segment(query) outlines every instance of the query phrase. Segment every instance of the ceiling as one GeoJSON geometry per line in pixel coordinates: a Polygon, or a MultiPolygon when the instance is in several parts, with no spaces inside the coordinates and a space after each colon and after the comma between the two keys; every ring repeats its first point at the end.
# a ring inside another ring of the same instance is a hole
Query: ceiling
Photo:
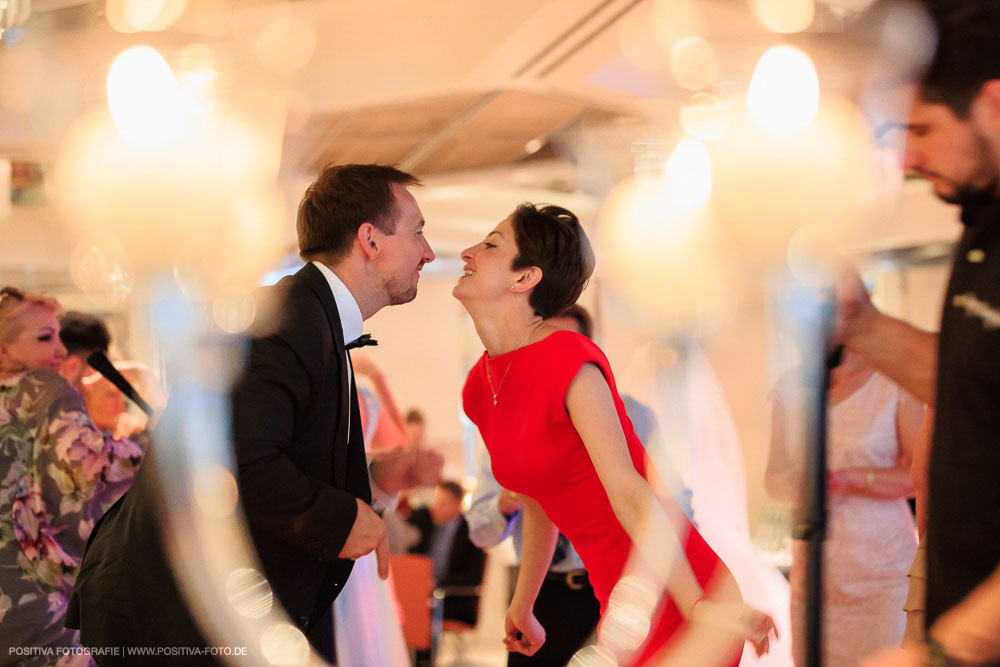
{"type": "MultiPolygon", "coordinates": [[[[26,91],[18,100],[0,91],[0,156],[48,163],[55,159],[69,124],[85,109],[101,101],[108,64],[126,46],[142,42],[156,47],[168,58],[194,42],[210,46],[220,66],[220,84],[236,95],[248,90],[285,99],[289,110],[282,157],[282,178],[287,196],[293,202],[318,169],[330,162],[393,162],[421,176],[427,184],[418,197],[439,247],[448,255],[467,245],[522,200],[544,200],[574,207],[585,217],[594,215],[608,186],[632,170],[635,141],[675,143],[680,135],[678,111],[694,92],[677,86],[668,71],[668,56],[649,43],[650,25],[675,38],[690,31],[705,38],[717,51],[718,72],[712,91],[719,95],[743,95],[758,58],[777,38],[760,27],[743,0],[463,0],[272,1],[198,0],[169,32],[125,35],[109,29],[103,3],[72,0],[34,0],[34,14],[16,46],[0,50],[0,90],[26,91]],[[259,56],[260,35],[272,20],[293,15],[310,28],[314,47],[301,68],[278,72],[259,56]]],[[[0,253],[0,271],[57,271],[72,251],[73,239],[62,233],[54,213],[44,206],[15,211],[8,223],[20,231],[0,253]]],[[[838,0],[819,3],[811,29],[783,39],[806,47],[814,57],[824,87],[852,93],[859,75],[833,44],[867,0],[838,0]]],[[[936,226],[915,234],[941,237],[952,233],[936,226]]]]}

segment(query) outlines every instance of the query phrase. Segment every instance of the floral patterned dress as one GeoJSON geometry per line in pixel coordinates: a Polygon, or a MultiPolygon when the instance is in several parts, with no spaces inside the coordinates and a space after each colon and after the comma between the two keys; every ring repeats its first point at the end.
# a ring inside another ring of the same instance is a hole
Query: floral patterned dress
{"type": "Polygon", "coordinates": [[[0,665],[65,663],[74,656],[63,648],[75,646],[78,632],[63,628],[64,613],[88,537],[100,516],[129,487],[143,452],[141,446],[127,439],[116,440],[96,427],[88,417],[82,396],[60,375],[46,368],[0,379],[0,648],[0,665]],[[28,647],[52,647],[32,651],[18,650],[28,647]]]}

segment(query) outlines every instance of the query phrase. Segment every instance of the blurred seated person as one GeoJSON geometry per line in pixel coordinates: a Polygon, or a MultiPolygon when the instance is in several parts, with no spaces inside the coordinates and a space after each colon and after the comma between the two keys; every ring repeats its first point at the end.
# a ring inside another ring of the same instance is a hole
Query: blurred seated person
{"type": "Polygon", "coordinates": [[[447,589],[457,587],[464,589],[455,595],[448,595],[447,590],[442,618],[475,625],[478,617],[478,594],[471,590],[480,585],[483,577],[486,554],[470,541],[468,527],[462,515],[462,503],[465,490],[455,481],[442,481],[436,487],[429,507],[414,509],[408,520],[420,530],[420,541],[411,549],[411,553],[427,555],[432,558],[435,587],[447,589]]]}
{"type": "MultiPolygon", "coordinates": [[[[81,390],[91,418],[99,428],[108,430],[115,437],[134,437],[145,431],[150,418],[140,410],[131,405],[131,401],[110,381],[98,372],[92,372],[83,378],[81,390]]],[[[114,366],[147,403],[154,409],[154,417],[158,415],[166,405],[166,395],[159,383],[143,363],[132,361],[114,362],[114,366]]]]}
{"type": "Polygon", "coordinates": [[[84,377],[92,371],[88,361],[89,355],[97,350],[107,355],[110,343],[110,334],[105,322],[96,316],[74,311],[68,311],[60,319],[60,339],[66,350],[66,355],[62,360],[59,372],[78,391],[82,393],[83,389],[82,382],[84,377]]]}
{"type": "MultiPolygon", "coordinates": [[[[0,646],[61,648],[78,646],[78,632],[62,627],[66,606],[88,538],[98,517],[129,487],[143,451],[131,440],[116,440],[96,427],[87,414],[83,398],[59,372],[67,352],[60,339],[59,304],[55,299],[6,287],[0,290],[0,619],[0,646]]],[[[20,659],[3,651],[0,665],[20,659]]]]}

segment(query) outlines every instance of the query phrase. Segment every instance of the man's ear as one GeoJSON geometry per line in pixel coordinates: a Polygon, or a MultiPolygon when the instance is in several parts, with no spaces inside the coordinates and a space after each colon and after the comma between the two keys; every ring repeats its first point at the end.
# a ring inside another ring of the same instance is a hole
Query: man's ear
{"type": "Polygon", "coordinates": [[[81,368],[85,362],[81,355],[71,354],[65,357],[62,363],[61,375],[66,378],[69,379],[77,378],[80,374],[81,368]]]}
{"type": "Polygon", "coordinates": [[[978,98],[982,103],[979,107],[982,120],[986,122],[991,130],[995,133],[1000,134],[1000,79],[992,79],[983,84],[979,93],[978,98]]]}
{"type": "Polygon", "coordinates": [[[540,282],[542,278],[542,271],[539,267],[533,266],[519,271],[519,275],[512,290],[519,293],[529,291],[540,282]]]}
{"type": "Polygon", "coordinates": [[[363,255],[366,259],[373,260],[378,256],[380,249],[378,230],[372,223],[365,222],[360,225],[357,232],[357,239],[363,255]]]}

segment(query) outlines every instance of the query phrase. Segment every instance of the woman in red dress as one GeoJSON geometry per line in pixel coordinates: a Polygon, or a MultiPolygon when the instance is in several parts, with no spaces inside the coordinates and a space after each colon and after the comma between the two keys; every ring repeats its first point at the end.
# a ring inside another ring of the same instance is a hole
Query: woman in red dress
{"type": "Polygon", "coordinates": [[[464,411],[478,426],[491,456],[494,475],[502,486],[523,496],[523,555],[516,590],[506,617],[506,647],[531,656],[544,643],[545,633],[531,611],[561,531],[570,539],[584,562],[604,614],[602,644],[615,650],[618,662],[651,663],[674,649],[684,651],[684,643],[708,637],[712,651],[694,644],[701,665],[737,664],[744,640],[752,641],[758,654],[766,652],[773,624],[768,616],[744,606],[731,574],[671,500],[657,498],[645,478],[650,465],[622,405],[607,358],[595,344],[577,333],[559,330],[545,322],[575,304],[594,268],[590,245],[575,215],[561,207],[522,205],[479,243],[463,252],[464,273],[452,292],[470,314],[486,350],[470,372],[463,391],[464,411]],[[642,581],[651,581],[667,594],[646,606],[647,617],[636,619],[636,605],[626,589],[642,592],[642,581]],[[628,609],[611,631],[608,609],[628,609]],[[643,577],[615,589],[624,574],[639,573],[643,577]]]}

